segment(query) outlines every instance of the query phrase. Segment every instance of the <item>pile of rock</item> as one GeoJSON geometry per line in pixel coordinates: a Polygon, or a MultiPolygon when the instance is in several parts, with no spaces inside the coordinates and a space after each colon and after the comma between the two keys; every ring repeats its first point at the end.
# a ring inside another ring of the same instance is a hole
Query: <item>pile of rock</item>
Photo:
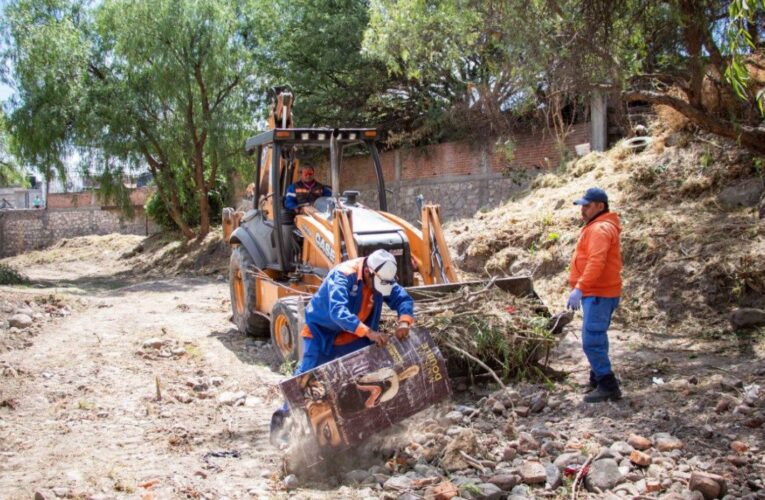
{"type": "MultiPolygon", "coordinates": [[[[719,461],[691,455],[684,441],[669,433],[658,432],[647,436],[626,432],[621,440],[608,439],[590,432],[573,432],[563,424],[559,427],[544,415],[563,409],[559,400],[538,389],[523,395],[512,389],[497,391],[481,399],[475,406],[451,405],[410,426],[406,441],[382,451],[392,457],[386,464],[348,471],[340,482],[371,490],[384,498],[399,499],[433,498],[438,499],[465,498],[486,499],[570,496],[572,482],[584,467],[578,488],[611,498],[660,495],[664,498],[731,498],[763,488],[759,483],[751,483],[746,491],[738,487],[732,494],[719,461]]],[[[746,442],[735,442],[730,448],[739,455],[754,451],[746,442]]]]}
{"type": "Polygon", "coordinates": [[[51,318],[68,316],[71,312],[71,308],[61,300],[53,296],[48,296],[14,302],[5,300],[0,303],[0,334],[8,334],[0,339],[0,351],[24,348],[32,344],[28,339],[37,334],[45,321],[51,318]]]}

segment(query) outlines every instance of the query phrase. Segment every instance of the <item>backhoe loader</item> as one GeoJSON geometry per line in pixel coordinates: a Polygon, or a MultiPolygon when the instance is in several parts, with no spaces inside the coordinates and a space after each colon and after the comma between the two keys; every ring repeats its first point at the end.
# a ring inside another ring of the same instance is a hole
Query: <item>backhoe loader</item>
{"type": "MultiPolygon", "coordinates": [[[[234,322],[242,333],[257,336],[269,336],[285,361],[298,361],[301,357],[302,344],[299,337],[303,320],[303,308],[331,268],[345,260],[368,255],[378,249],[386,249],[397,258],[398,280],[416,300],[419,294],[436,286],[448,289],[474,283],[457,283],[457,278],[442,230],[440,207],[435,204],[421,204],[420,228],[387,211],[385,181],[376,142],[380,139],[375,128],[294,128],[292,121],[293,95],[285,88],[275,90],[275,101],[268,120],[269,129],[248,139],[245,146],[247,154],[255,156],[256,166],[252,209],[243,212],[227,208],[223,211],[224,238],[233,247],[230,262],[230,291],[234,322]],[[287,186],[298,179],[298,165],[307,158],[316,163],[316,151],[322,153],[324,166],[328,163],[332,193],[331,197],[320,198],[296,216],[283,207],[287,186]],[[343,152],[349,148],[365,149],[376,176],[378,206],[373,208],[366,205],[357,191],[341,191],[341,175],[343,152]]],[[[505,278],[493,281],[495,285],[516,295],[534,295],[530,278],[505,278]]]]}

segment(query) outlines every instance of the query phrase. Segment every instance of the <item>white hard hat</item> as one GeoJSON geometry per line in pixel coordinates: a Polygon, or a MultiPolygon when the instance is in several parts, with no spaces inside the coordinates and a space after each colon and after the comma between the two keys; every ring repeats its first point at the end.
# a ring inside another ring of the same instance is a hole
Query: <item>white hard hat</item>
{"type": "Polygon", "coordinates": [[[374,289],[384,296],[389,296],[396,281],[397,267],[396,260],[394,256],[385,250],[380,249],[375,251],[367,257],[367,266],[374,277],[374,289]]]}

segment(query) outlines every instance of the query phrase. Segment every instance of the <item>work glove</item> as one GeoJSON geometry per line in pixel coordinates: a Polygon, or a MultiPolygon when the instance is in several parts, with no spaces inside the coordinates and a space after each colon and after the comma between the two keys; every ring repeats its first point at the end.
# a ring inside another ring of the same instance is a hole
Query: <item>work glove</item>
{"type": "Polygon", "coordinates": [[[383,333],[371,330],[367,333],[367,337],[372,341],[379,346],[383,346],[387,344],[388,340],[388,336],[383,333]]]}
{"type": "Polygon", "coordinates": [[[581,304],[581,300],[583,295],[581,289],[575,288],[571,293],[568,299],[567,308],[572,310],[576,310],[580,309],[581,304]]]}
{"type": "Polygon", "coordinates": [[[395,332],[395,337],[400,341],[405,340],[408,336],[410,327],[408,323],[404,322],[400,322],[398,327],[395,332]]]}

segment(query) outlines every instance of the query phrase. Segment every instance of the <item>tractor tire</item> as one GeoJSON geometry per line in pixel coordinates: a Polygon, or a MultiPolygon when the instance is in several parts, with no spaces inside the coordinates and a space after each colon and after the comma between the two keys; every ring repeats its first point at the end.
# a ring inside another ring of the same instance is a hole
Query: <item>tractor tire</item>
{"type": "Polygon", "coordinates": [[[267,337],[269,333],[269,320],[255,311],[256,295],[255,277],[251,273],[255,266],[252,258],[243,247],[239,246],[233,250],[230,260],[229,273],[230,296],[233,314],[232,320],[240,331],[246,335],[258,337],[267,337]]]}
{"type": "Polygon", "coordinates": [[[302,348],[300,334],[298,330],[299,321],[298,314],[298,303],[299,297],[285,297],[276,302],[273,307],[271,314],[271,337],[272,343],[281,360],[287,362],[299,362],[302,356],[302,348]]]}

